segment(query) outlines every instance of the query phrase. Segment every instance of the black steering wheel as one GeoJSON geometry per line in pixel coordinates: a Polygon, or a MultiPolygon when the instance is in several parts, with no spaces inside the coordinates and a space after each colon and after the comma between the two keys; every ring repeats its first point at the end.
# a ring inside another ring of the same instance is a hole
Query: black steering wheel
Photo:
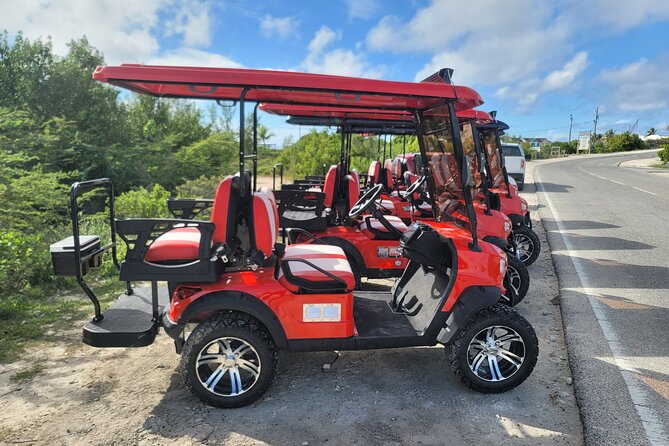
{"type": "Polygon", "coordinates": [[[375,201],[379,198],[383,190],[383,184],[377,184],[366,192],[353,206],[350,210],[348,214],[348,218],[354,219],[362,214],[371,207],[374,206],[375,201]]]}
{"type": "Polygon", "coordinates": [[[426,176],[422,176],[418,179],[405,190],[403,194],[404,198],[409,197],[417,191],[425,182],[427,178],[426,176]]]}

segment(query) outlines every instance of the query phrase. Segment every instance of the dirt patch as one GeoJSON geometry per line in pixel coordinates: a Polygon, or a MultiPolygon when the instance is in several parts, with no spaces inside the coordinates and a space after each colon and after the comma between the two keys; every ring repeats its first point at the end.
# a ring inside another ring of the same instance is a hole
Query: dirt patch
{"type": "MultiPolygon", "coordinates": [[[[532,283],[527,297],[517,308],[535,326],[540,342],[540,358],[533,374],[522,386],[501,395],[483,395],[463,388],[451,373],[442,347],[342,353],[330,373],[321,372],[321,366],[334,360],[334,353],[282,353],[276,381],[264,397],[249,407],[225,411],[206,406],[185,390],[180,377],[174,373],[179,359],[169,338],[162,333],[152,346],[139,349],[95,349],[76,343],[78,329],[73,328],[59,345],[48,345],[28,351],[20,361],[0,367],[0,443],[64,445],[163,445],[217,444],[232,445],[288,445],[359,444],[363,445],[438,444],[582,444],[582,428],[572,389],[559,309],[557,281],[550,254],[544,251],[530,270],[532,283]],[[10,377],[39,365],[41,372],[20,383],[10,381],[10,377]]],[[[536,212],[536,202],[532,185],[528,183],[526,197],[536,212]]],[[[545,249],[548,245],[540,222],[533,222],[545,249]]]]}

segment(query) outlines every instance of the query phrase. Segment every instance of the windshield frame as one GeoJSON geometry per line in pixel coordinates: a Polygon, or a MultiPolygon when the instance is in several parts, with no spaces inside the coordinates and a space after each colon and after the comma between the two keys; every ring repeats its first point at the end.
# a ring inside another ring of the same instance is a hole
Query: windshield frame
{"type": "Polygon", "coordinates": [[[424,171],[427,177],[427,184],[430,195],[432,197],[431,202],[435,221],[439,221],[440,212],[436,200],[436,188],[432,170],[430,166],[427,154],[428,152],[426,145],[425,136],[423,129],[427,119],[425,114],[438,108],[447,107],[449,113],[447,126],[443,128],[450,130],[454,155],[458,166],[465,205],[467,218],[469,219],[469,228],[471,233],[472,241],[469,248],[476,251],[480,250],[478,243],[476,214],[474,208],[471,187],[469,183],[469,167],[464,152],[460,130],[460,127],[453,102],[448,101],[444,104],[427,110],[418,110],[414,112],[416,117],[416,132],[424,171]]]}

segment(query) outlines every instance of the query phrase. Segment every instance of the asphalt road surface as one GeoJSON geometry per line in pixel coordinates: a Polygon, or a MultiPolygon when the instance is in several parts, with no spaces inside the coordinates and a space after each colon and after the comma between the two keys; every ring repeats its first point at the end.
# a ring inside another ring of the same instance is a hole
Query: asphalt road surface
{"type": "Polygon", "coordinates": [[[584,425],[586,444],[669,445],[669,170],[620,167],[619,163],[628,159],[654,157],[654,152],[610,156],[594,156],[541,163],[534,166],[534,177],[538,192],[541,216],[547,231],[560,284],[564,325],[575,382],[575,389],[584,425]]]}

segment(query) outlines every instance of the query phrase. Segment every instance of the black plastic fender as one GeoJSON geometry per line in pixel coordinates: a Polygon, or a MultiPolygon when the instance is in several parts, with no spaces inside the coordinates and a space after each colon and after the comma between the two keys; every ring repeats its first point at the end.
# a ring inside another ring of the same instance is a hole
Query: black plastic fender
{"type": "Polygon", "coordinates": [[[448,344],[455,336],[478,311],[496,304],[499,300],[501,296],[501,291],[498,287],[490,286],[474,286],[464,290],[462,294],[453,307],[445,324],[437,336],[437,342],[444,344],[448,344]]]}
{"type": "Polygon", "coordinates": [[[500,237],[487,235],[483,239],[483,240],[494,245],[503,250],[506,251],[508,247],[508,241],[505,239],[500,237]]]}
{"type": "MultiPolygon", "coordinates": [[[[198,298],[184,310],[177,324],[185,327],[186,323],[202,313],[224,311],[239,311],[250,315],[259,320],[266,328],[269,332],[278,348],[283,349],[287,348],[287,340],[285,332],[279,319],[267,305],[257,298],[249,294],[237,291],[220,291],[210,293],[198,298]]],[[[173,333],[177,330],[171,330],[170,336],[174,338],[173,333]]]]}
{"type": "Polygon", "coordinates": [[[511,221],[513,226],[519,226],[524,224],[525,223],[525,219],[524,215],[514,214],[507,215],[511,221]]]}

